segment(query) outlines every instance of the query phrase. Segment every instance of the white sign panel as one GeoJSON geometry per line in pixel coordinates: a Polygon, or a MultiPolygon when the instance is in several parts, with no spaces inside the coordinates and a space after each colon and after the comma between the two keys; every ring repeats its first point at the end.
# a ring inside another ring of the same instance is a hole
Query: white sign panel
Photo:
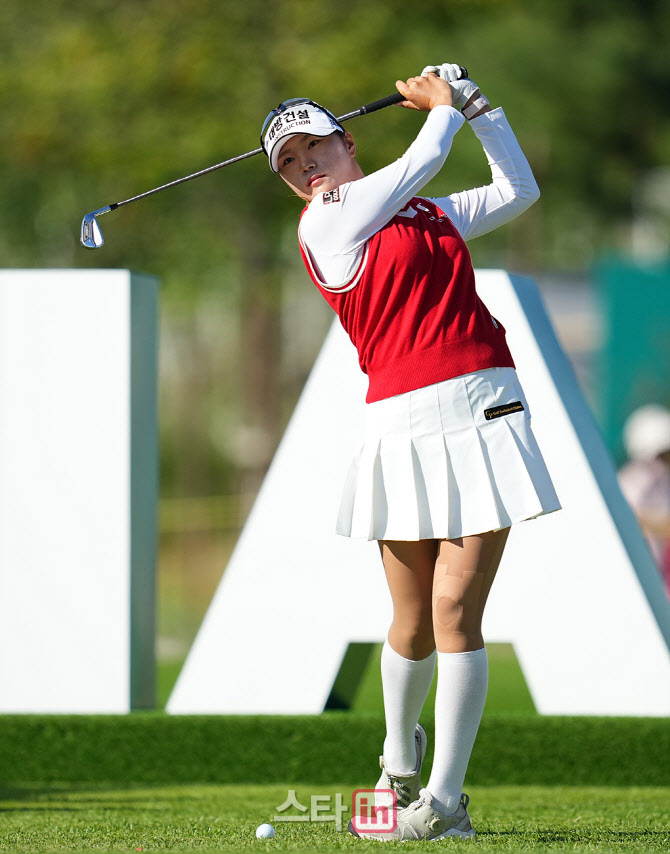
{"type": "Polygon", "coordinates": [[[28,270],[0,272],[0,712],[118,712],[154,704],[154,592],[157,479],[156,405],[157,282],[153,279],[120,270],[28,270]]]}

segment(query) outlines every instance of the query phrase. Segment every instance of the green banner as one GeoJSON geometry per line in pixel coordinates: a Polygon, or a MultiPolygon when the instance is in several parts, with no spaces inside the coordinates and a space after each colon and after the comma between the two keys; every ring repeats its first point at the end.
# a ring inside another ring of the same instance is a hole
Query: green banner
{"type": "Polygon", "coordinates": [[[621,435],[625,420],[632,411],[643,404],[654,403],[670,406],[670,263],[667,259],[662,262],[645,265],[628,260],[613,258],[597,266],[596,275],[600,290],[605,333],[603,342],[600,387],[597,394],[600,420],[605,440],[619,464],[626,458],[621,435]]]}

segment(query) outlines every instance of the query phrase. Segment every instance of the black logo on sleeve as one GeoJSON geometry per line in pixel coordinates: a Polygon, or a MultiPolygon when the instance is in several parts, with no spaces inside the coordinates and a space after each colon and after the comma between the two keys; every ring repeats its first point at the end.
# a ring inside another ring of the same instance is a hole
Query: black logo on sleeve
{"type": "Polygon", "coordinates": [[[484,410],[484,413],[486,420],[490,420],[524,410],[523,404],[519,401],[501,406],[484,410]]]}
{"type": "Polygon", "coordinates": [[[340,192],[339,188],[335,188],[334,190],[323,193],[322,198],[324,204],[328,204],[332,202],[340,202],[340,192]]]}

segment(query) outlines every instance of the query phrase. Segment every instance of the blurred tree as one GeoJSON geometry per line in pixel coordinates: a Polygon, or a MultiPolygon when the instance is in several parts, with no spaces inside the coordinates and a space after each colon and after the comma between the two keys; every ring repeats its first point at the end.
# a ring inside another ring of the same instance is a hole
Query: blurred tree
{"type": "MultiPolygon", "coordinates": [[[[303,276],[306,300],[315,298],[296,261],[295,228],[300,207],[259,157],[140,202],[100,220],[108,242],[95,253],[80,249],[77,235],[82,214],[258,146],[260,125],[269,108],[288,96],[307,95],[341,113],[393,91],[396,77],[409,77],[430,62],[453,60],[467,65],[493,103],[502,103],[537,174],[543,199],[516,223],[471,244],[475,264],[532,269],[585,269],[601,247],[621,242],[621,224],[629,220],[634,187],[646,170],[665,164],[670,141],[670,116],[665,108],[669,78],[670,4],[656,0],[564,0],[559,4],[546,0],[426,0],[416,7],[397,0],[325,3],[320,0],[199,0],[31,0],[6,0],[0,7],[1,178],[0,243],[4,266],[123,267],[149,271],[162,278],[164,327],[171,334],[169,364],[183,376],[181,396],[167,395],[163,407],[164,487],[172,493],[255,487],[283,425],[281,314],[284,288],[295,275],[303,276]],[[198,340],[180,333],[180,316],[193,316],[198,340]],[[231,442],[221,438],[221,425],[234,436],[231,442]],[[242,461],[242,482],[234,479],[242,461]]],[[[400,155],[421,125],[422,116],[394,108],[351,123],[366,172],[400,155]]],[[[446,168],[426,192],[452,191],[486,181],[488,172],[480,150],[463,130],[446,168]]]]}

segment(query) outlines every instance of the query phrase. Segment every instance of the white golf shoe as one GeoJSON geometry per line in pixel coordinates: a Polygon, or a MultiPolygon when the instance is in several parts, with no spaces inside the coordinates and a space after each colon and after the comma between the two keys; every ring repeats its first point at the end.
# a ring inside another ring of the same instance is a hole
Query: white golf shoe
{"type": "Polygon", "coordinates": [[[397,774],[385,768],[384,757],[380,756],[379,760],[382,773],[375,787],[375,807],[385,807],[390,809],[394,806],[391,792],[395,792],[396,798],[396,810],[406,807],[418,798],[421,787],[421,770],[426,751],[427,738],[425,731],[421,725],[417,724],[415,730],[415,745],[417,761],[414,770],[409,774],[397,774]]]}
{"type": "Polygon", "coordinates": [[[387,822],[383,827],[368,819],[355,817],[349,822],[348,829],[354,836],[366,839],[383,841],[424,840],[433,841],[453,837],[465,839],[475,839],[475,834],[467,809],[469,798],[463,793],[458,808],[453,815],[444,815],[433,806],[432,797],[427,790],[422,789],[418,799],[405,808],[398,811],[395,826],[387,822]]]}

